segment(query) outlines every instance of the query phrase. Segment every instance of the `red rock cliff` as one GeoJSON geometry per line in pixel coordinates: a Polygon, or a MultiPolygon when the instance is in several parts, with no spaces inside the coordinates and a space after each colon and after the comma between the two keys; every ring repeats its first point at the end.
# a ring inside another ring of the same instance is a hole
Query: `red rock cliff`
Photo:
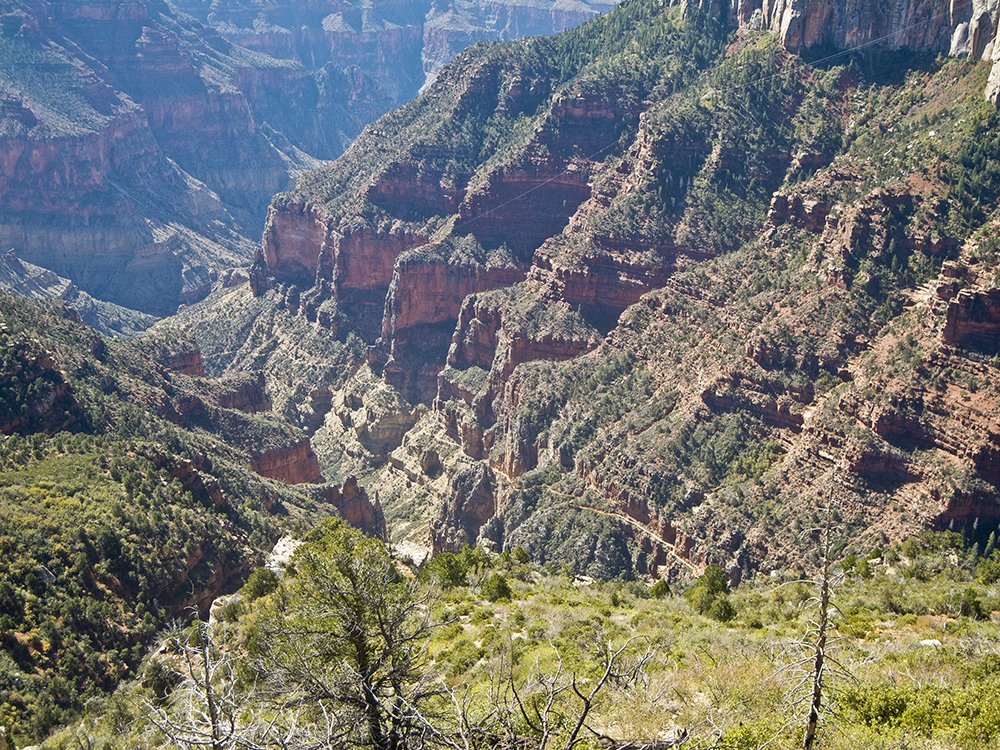
{"type": "Polygon", "coordinates": [[[982,349],[995,353],[1000,347],[1000,289],[990,289],[983,291],[962,290],[948,305],[945,328],[942,333],[943,340],[947,343],[982,349]]]}
{"type": "Polygon", "coordinates": [[[457,320],[464,300],[471,294],[488,291],[524,281],[525,271],[515,267],[485,267],[473,264],[453,264],[446,261],[426,261],[420,258],[401,258],[396,265],[386,304],[382,330],[383,339],[395,343],[407,343],[407,331],[415,326],[457,320]]]}
{"type": "Polygon", "coordinates": [[[262,476],[283,481],[290,484],[313,483],[320,483],[324,481],[316,456],[308,439],[304,439],[293,444],[268,451],[251,460],[251,469],[262,476]]]}

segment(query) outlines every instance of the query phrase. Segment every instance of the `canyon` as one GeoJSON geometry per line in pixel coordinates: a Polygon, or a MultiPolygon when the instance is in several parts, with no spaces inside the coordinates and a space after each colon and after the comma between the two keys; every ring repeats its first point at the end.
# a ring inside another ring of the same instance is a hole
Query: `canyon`
{"type": "MultiPolygon", "coordinates": [[[[956,184],[950,174],[967,120],[990,92],[993,12],[973,3],[944,10],[931,3],[878,13],[841,3],[681,3],[658,14],[639,4],[556,38],[472,49],[444,68],[420,97],[369,127],[337,162],[306,174],[271,203],[251,285],[177,319],[199,338],[220,310],[276,305],[308,340],[361,344],[339,375],[295,387],[332,394],[291,416],[310,432],[321,467],[335,480],[352,475],[380,498],[392,533],[440,553],[475,543],[528,550],[536,561],[563,561],[582,573],[611,577],[626,571],[675,579],[718,561],[732,578],[795,563],[794,529],[807,522],[816,496],[833,497],[863,544],[876,545],[927,526],[959,528],[1000,519],[993,480],[994,370],[977,359],[997,335],[991,273],[983,268],[978,243],[955,227],[956,184]],[[555,62],[614,24],[642,23],[664,49],[684,47],[675,20],[687,16],[706,38],[730,40],[709,63],[679,55],[628,76],[606,72],[615,51],[578,57],[568,78],[555,62]],[[796,54],[823,47],[864,49],[812,70],[796,54]],[[913,68],[896,50],[951,54],[954,59],[913,68]],[[871,82],[869,60],[890,60],[895,72],[871,82]],[[940,160],[936,178],[919,159],[940,160]]],[[[267,376],[267,389],[279,403],[295,401],[287,385],[267,376]]],[[[247,355],[269,364],[288,350],[247,347],[247,355]]]]}
{"type": "Polygon", "coordinates": [[[345,3],[284,2],[275,4],[187,2],[15,0],[0,14],[0,151],[0,247],[14,250],[19,260],[57,274],[97,301],[161,317],[245,278],[240,270],[250,265],[271,195],[293,186],[297,175],[339,155],[366,124],[409,98],[458,51],[480,39],[506,39],[529,33],[551,33],[579,23],[612,6],[579,2],[563,6],[496,4],[447,13],[428,7],[388,3],[364,9],[345,3]]]}
{"type": "MultiPolygon", "coordinates": [[[[791,582],[822,565],[820,527],[832,529],[836,556],[889,571],[889,554],[917,544],[964,557],[964,588],[976,553],[1000,533],[1000,170],[1000,117],[993,103],[996,12],[990,3],[704,0],[633,0],[561,34],[470,46],[442,65],[458,46],[592,14],[591,6],[436,6],[318,2],[12,0],[0,18],[0,196],[0,282],[37,302],[0,293],[2,516],[20,546],[1,587],[5,638],[18,662],[8,673],[62,678],[79,692],[63,701],[70,713],[138,668],[146,647],[170,617],[207,613],[212,598],[239,587],[275,539],[302,535],[331,516],[393,543],[419,577],[422,560],[448,551],[470,561],[465,545],[511,554],[495,558],[504,574],[566,576],[600,594],[645,599],[652,578],[681,588],[717,564],[731,586],[749,578],[791,582]]],[[[32,722],[63,682],[24,679],[2,685],[12,721],[32,722]]],[[[68,714],[48,714],[30,730],[40,737],[68,714]]],[[[239,601],[215,608],[227,628],[239,601]]],[[[957,598],[933,610],[959,614],[957,598]]]]}
{"type": "Polygon", "coordinates": [[[6,79],[4,196],[8,278],[34,294],[114,301],[102,320],[130,307],[161,316],[186,303],[172,323],[196,340],[158,362],[194,383],[187,397],[149,395],[149,407],[176,424],[238,429],[240,411],[278,414],[303,434],[251,450],[254,469],[268,477],[305,484],[355,477],[407,536],[439,552],[465,543],[524,544],[537,558],[566,553],[536,546],[555,532],[543,508],[562,502],[596,534],[571,564],[609,571],[626,552],[634,571],[672,577],[716,560],[741,570],[783,564],[793,547],[759,535],[764,517],[739,508],[732,487],[758,505],[786,508],[842,472],[861,478],[842,501],[857,522],[868,502],[865,477],[894,476],[881,494],[907,510],[868,527],[871,536],[897,535],[919,523],[965,523],[962,506],[987,517],[995,451],[969,425],[990,425],[993,401],[963,396],[956,372],[983,388],[993,371],[969,370],[961,351],[990,355],[997,326],[992,282],[967,225],[955,216],[959,187],[950,174],[966,124],[988,116],[974,102],[992,99],[996,9],[983,2],[895,4],[877,9],[832,0],[765,3],[702,0],[620,10],[560,36],[470,47],[445,66],[460,45],[578,23],[602,6],[468,8],[443,14],[435,7],[291,2],[271,5],[186,1],[168,7],[137,2],[86,11],[76,3],[22,4],[3,19],[5,54],[20,63],[6,79]],[[903,376],[889,354],[918,349],[933,373],[903,376]],[[642,23],[649,55],[637,67],[624,40],[633,25],[642,23]],[[780,297],[768,265],[788,266],[787,247],[799,257],[780,297]],[[735,441],[718,466],[701,454],[724,435],[735,441]],[[45,74],[62,97],[29,95],[31,77],[45,74]],[[972,471],[966,484],[942,490],[953,460],[972,471]],[[925,378],[933,380],[939,397],[905,395],[925,378]],[[934,174],[905,159],[919,154],[942,164],[934,174]],[[785,497],[769,476],[800,476],[785,497]],[[879,160],[859,152],[861,142],[888,147],[879,160]],[[850,49],[809,68],[809,54],[850,49]],[[361,130],[361,126],[424,88],[421,95],[361,130]],[[918,445],[951,457],[904,456],[918,445]],[[596,540],[614,536],[614,564],[596,540]],[[877,321],[909,329],[907,336],[886,334],[877,321]],[[961,95],[946,99],[947,74],[961,95]]]}

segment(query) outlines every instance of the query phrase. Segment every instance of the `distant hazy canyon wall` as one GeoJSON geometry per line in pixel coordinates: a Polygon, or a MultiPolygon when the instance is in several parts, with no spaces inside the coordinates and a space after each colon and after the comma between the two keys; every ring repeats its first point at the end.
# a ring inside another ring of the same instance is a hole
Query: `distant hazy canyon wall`
{"type": "Polygon", "coordinates": [[[479,41],[504,41],[532,35],[548,35],[568,29],[612,8],[619,0],[560,0],[556,2],[529,0],[476,0],[466,3],[439,3],[428,0],[377,0],[367,3],[338,0],[281,0],[264,4],[250,0],[175,0],[174,6],[218,30],[227,40],[278,58],[297,60],[309,68],[318,69],[330,61],[339,66],[357,65],[379,82],[397,103],[410,99],[426,78],[433,75],[464,48],[479,41]]]}
{"type": "Polygon", "coordinates": [[[375,0],[364,4],[337,0],[214,1],[8,0],[0,4],[0,253],[12,248],[19,259],[59,274],[95,298],[162,317],[232,281],[231,268],[250,264],[271,196],[294,185],[296,175],[340,154],[367,123],[414,96],[430,76],[468,44],[481,40],[554,32],[582,22],[615,4],[607,0],[491,1],[443,11],[426,1],[375,0]]]}

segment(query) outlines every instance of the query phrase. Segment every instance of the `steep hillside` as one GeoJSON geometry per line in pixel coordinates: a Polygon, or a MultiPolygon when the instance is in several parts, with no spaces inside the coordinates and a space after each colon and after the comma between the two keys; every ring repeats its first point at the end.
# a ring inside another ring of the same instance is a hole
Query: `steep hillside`
{"type": "MultiPolygon", "coordinates": [[[[191,640],[211,638],[208,665],[213,668],[219,716],[244,745],[288,744],[289,726],[302,746],[326,743],[332,731],[368,745],[372,726],[389,726],[403,744],[437,749],[462,744],[474,750],[505,745],[509,736],[543,750],[572,743],[582,717],[606,747],[683,748],[720,746],[737,750],[799,750],[805,743],[820,585],[785,572],[731,589],[718,565],[687,585],[594,580],[530,563],[523,549],[491,555],[478,548],[440,556],[412,577],[406,561],[397,561],[404,575],[374,577],[373,570],[397,572],[387,549],[335,526],[323,526],[304,536],[283,578],[255,579],[217,610],[213,623],[169,630],[144,666],[141,680],[122,686],[101,718],[82,722],[47,740],[43,750],[77,741],[92,746],[138,743],[164,725],[193,733],[205,727],[204,662],[191,640]],[[381,653],[395,655],[393,675],[407,673],[389,692],[377,670],[369,683],[343,667],[359,663],[344,633],[362,631],[381,653]],[[419,724],[395,720],[391,711],[401,693],[422,708],[419,724]],[[358,720],[356,695],[373,684],[377,700],[372,722],[358,720]],[[365,572],[355,578],[368,596],[343,601],[339,582],[347,571],[365,572]],[[360,602],[390,623],[379,633],[362,618],[348,620],[360,602]],[[422,689],[430,681],[465,696],[457,708],[422,689]],[[410,656],[395,637],[401,621],[419,659],[410,656]],[[317,684],[339,686],[321,694],[317,684]]],[[[983,750],[1000,740],[1000,683],[996,653],[1000,554],[990,545],[979,559],[956,532],[928,532],[873,555],[849,558],[837,567],[826,658],[839,666],[822,674],[820,720],[814,747],[834,750],[903,745],[917,750],[983,750]]]]}
{"type": "MultiPolygon", "coordinates": [[[[333,477],[366,471],[394,530],[443,550],[478,541],[526,548],[537,561],[564,562],[593,575],[683,576],[719,561],[734,579],[748,571],[803,564],[799,536],[831,502],[852,546],[864,550],[936,525],[984,538],[1000,519],[995,469],[998,379],[991,215],[998,205],[996,114],[984,98],[990,64],[934,56],[939,39],[896,54],[889,34],[858,54],[831,53],[812,66],[788,51],[789,37],[756,30],[726,9],[634,2],[558,37],[471,48],[443,72],[423,96],[371,125],[337,163],[307,175],[273,202],[250,286],[261,303],[278,304],[312,329],[311,336],[361,337],[368,345],[367,364],[331,396],[322,427],[310,416],[317,456],[333,477]]],[[[267,387],[279,400],[294,386],[271,378],[267,387]]],[[[194,327],[197,337],[209,335],[210,306],[194,327]]],[[[279,359],[285,349],[257,347],[257,357],[279,359]]]]}
{"type": "Polygon", "coordinates": [[[88,700],[110,691],[140,663],[152,638],[171,620],[206,614],[215,597],[238,589],[281,533],[295,523],[311,524],[316,518],[337,514],[371,534],[385,534],[380,508],[351,482],[342,488],[324,482],[314,453],[300,431],[273,415],[259,375],[246,373],[215,379],[204,378],[197,347],[172,331],[159,331],[133,344],[102,339],[62,303],[35,304],[0,292],[0,557],[0,724],[15,734],[41,739],[52,726],[73,719],[88,700]]]}

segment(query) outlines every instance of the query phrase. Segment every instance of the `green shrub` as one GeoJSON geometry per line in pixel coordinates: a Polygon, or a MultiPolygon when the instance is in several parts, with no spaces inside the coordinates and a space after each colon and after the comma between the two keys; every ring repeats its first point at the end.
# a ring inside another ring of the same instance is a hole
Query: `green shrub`
{"type": "Polygon", "coordinates": [[[443,657],[449,664],[448,674],[453,677],[468,672],[484,655],[485,651],[477,646],[467,638],[463,637],[456,640],[443,657]]]}
{"type": "Polygon", "coordinates": [[[669,585],[664,579],[659,579],[649,590],[649,597],[657,599],[662,599],[671,593],[669,585]]]}
{"type": "Polygon", "coordinates": [[[422,572],[424,577],[437,582],[443,588],[449,588],[467,585],[468,567],[460,557],[452,553],[443,552],[426,565],[422,572]]]}
{"type": "Polygon", "coordinates": [[[528,637],[534,640],[540,640],[544,638],[548,631],[548,623],[540,619],[536,619],[529,624],[527,628],[527,633],[528,637]]]}
{"type": "Polygon", "coordinates": [[[249,577],[243,589],[243,593],[248,602],[252,602],[275,591],[278,587],[280,582],[276,573],[268,568],[262,567],[255,570],[249,577]]]}
{"type": "Polygon", "coordinates": [[[717,596],[708,609],[707,614],[712,618],[720,622],[728,622],[732,620],[736,617],[737,613],[736,607],[733,605],[728,596],[717,596]]]}
{"type": "Polygon", "coordinates": [[[708,565],[703,575],[698,578],[694,586],[683,594],[692,604],[699,613],[708,614],[718,598],[728,593],[729,589],[725,573],[720,565],[714,563],[708,565]]]}
{"type": "Polygon", "coordinates": [[[235,623],[243,613],[242,601],[234,600],[226,603],[222,610],[221,617],[222,620],[227,623],[235,623]]]}
{"type": "Polygon", "coordinates": [[[976,576],[981,583],[989,585],[1000,581],[1000,550],[994,550],[990,556],[981,560],[976,567],[976,576]]]}
{"type": "Polygon", "coordinates": [[[482,593],[485,598],[492,602],[503,600],[509,600],[513,597],[513,593],[509,584],[504,576],[498,573],[494,573],[482,584],[482,593]]]}
{"type": "Polygon", "coordinates": [[[720,565],[714,563],[707,566],[705,572],[698,580],[698,585],[704,587],[709,593],[716,594],[728,593],[729,589],[725,573],[720,565]]]}
{"type": "Polygon", "coordinates": [[[968,587],[960,594],[956,595],[955,602],[959,616],[972,618],[978,620],[985,617],[982,604],[979,598],[978,592],[973,587],[968,587]]]}

